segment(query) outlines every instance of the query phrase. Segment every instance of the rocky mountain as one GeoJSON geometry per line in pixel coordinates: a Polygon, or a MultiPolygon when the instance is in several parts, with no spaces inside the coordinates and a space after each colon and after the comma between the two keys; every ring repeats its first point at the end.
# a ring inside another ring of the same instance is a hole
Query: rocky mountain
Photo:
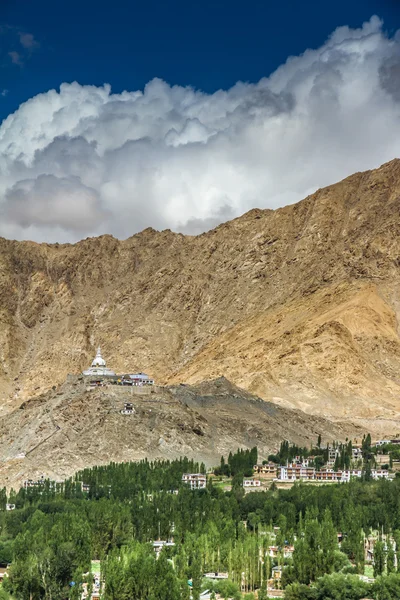
{"type": "Polygon", "coordinates": [[[122,242],[109,236],[84,240],[74,245],[53,245],[0,239],[0,392],[4,414],[23,401],[64,381],[68,373],[79,373],[93,359],[95,347],[100,343],[108,365],[119,372],[148,371],[161,384],[195,383],[225,375],[232,382],[274,403],[334,419],[351,419],[365,428],[389,432],[400,431],[400,160],[395,160],[374,171],[355,174],[341,182],[321,190],[294,205],[275,210],[255,210],[199,236],[187,236],[171,232],[148,229],[122,242]]]}
{"type": "Polygon", "coordinates": [[[309,417],[300,411],[283,408],[262,400],[235,386],[223,378],[193,386],[179,385],[143,390],[117,386],[89,389],[81,377],[69,377],[66,383],[25,403],[0,420],[0,485],[17,487],[25,479],[39,479],[42,475],[57,480],[63,479],[82,467],[118,461],[189,456],[212,465],[218,464],[221,454],[227,455],[238,447],[252,447],[257,444],[262,459],[277,450],[282,439],[309,446],[311,442],[315,443],[319,433],[325,442],[352,436],[361,437],[361,430],[346,423],[336,425],[320,417],[309,417]],[[121,414],[127,401],[134,406],[134,414],[121,414]]]}

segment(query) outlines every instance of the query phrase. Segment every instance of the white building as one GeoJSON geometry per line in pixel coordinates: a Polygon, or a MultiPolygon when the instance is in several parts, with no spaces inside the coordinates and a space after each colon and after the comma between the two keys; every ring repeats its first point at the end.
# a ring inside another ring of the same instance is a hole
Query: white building
{"type": "Polygon", "coordinates": [[[383,469],[381,470],[371,470],[371,474],[372,478],[376,480],[379,479],[385,479],[389,478],[389,474],[388,470],[383,469]]]}
{"type": "Polygon", "coordinates": [[[182,482],[188,484],[192,490],[195,489],[204,489],[206,486],[206,476],[200,473],[187,473],[182,475],[182,482]]]}
{"type": "Polygon", "coordinates": [[[351,478],[361,478],[362,476],[362,470],[342,470],[344,471],[340,471],[337,473],[341,474],[340,479],[340,481],[345,482],[349,482],[351,478]]]}
{"type": "Polygon", "coordinates": [[[133,403],[124,403],[124,409],[121,410],[121,414],[126,415],[136,414],[134,413],[136,412],[135,410],[132,404],[133,403]]]}
{"type": "Polygon", "coordinates": [[[261,481],[256,479],[248,479],[243,481],[243,487],[246,488],[256,488],[261,487],[261,481]]]}
{"type": "Polygon", "coordinates": [[[26,489],[30,488],[37,487],[44,485],[45,481],[44,475],[42,475],[40,479],[35,481],[30,479],[24,481],[23,483],[23,487],[26,489]]]}
{"type": "Polygon", "coordinates": [[[286,466],[280,466],[278,469],[278,479],[284,481],[306,480],[315,479],[315,469],[311,467],[307,467],[294,464],[289,464],[286,466]]]}
{"type": "Polygon", "coordinates": [[[150,385],[150,386],[154,385],[154,380],[147,375],[147,374],[140,372],[141,373],[131,374],[127,376],[125,376],[130,378],[132,382],[132,385],[139,386],[145,386],[150,385]]]}
{"type": "Polygon", "coordinates": [[[106,366],[106,362],[103,358],[101,354],[101,349],[99,345],[95,358],[92,363],[90,368],[86,370],[81,373],[85,376],[94,377],[115,377],[117,374],[106,366]]]}
{"type": "Polygon", "coordinates": [[[154,551],[155,549],[157,559],[160,554],[164,547],[172,547],[176,544],[172,541],[161,540],[157,540],[152,543],[154,551]]]}

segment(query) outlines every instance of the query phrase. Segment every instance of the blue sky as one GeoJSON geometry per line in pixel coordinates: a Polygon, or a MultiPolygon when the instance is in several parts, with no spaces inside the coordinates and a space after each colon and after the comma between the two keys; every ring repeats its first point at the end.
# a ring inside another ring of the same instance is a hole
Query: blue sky
{"type": "Polygon", "coordinates": [[[400,9],[397,0],[274,1],[178,0],[154,2],[74,0],[0,0],[0,237],[53,242],[72,242],[91,235],[110,233],[122,239],[148,227],[198,234],[256,207],[274,209],[300,200],[318,189],[358,171],[374,168],[400,155],[400,33],[400,9]]]}
{"type": "Polygon", "coordinates": [[[0,120],[16,109],[20,103],[41,92],[58,87],[63,82],[77,81],[82,84],[100,85],[110,83],[114,92],[141,89],[151,78],[160,77],[171,84],[190,85],[208,92],[231,87],[238,80],[255,82],[271,73],[291,55],[298,55],[306,49],[319,47],[336,27],[343,25],[358,27],[375,13],[383,19],[385,29],[391,33],[400,28],[400,4],[395,0],[336,0],[332,2],[317,0],[283,0],[279,2],[266,0],[165,0],[138,2],[134,0],[58,0],[1,0],[0,23],[9,27],[0,38],[1,63],[0,80],[1,90],[8,90],[7,95],[0,97],[0,120]],[[33,35],[37,45],[32,48],[23,48],[18,39],[19,31],[33,35]],[[19,52],[22,65],[13,63],[9,52],[19,52]]]}

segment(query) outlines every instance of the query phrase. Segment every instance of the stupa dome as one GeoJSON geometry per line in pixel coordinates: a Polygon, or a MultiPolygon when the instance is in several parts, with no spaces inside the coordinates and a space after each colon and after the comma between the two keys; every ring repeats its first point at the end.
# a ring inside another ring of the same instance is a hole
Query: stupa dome
{"type": "Polygon", "coordinates": [[[106,362],[103,358],[101,354],[101,350],[100,345],[97,350],[96,356],[92,362],[91,366],[94,367],[104,367],[106,366],[106,362]]]}
{"type": "Polygon", "coordinates": [[[90,368],[84,371],[83,370],[83,375],[88,376],[107,377],[107,376],[111,377],[115,377],[116,373],[110,369],[106,367],[106,362],[103,358],[101,354],[101,349],[102,348],[98,347],[96,355],[92,363],[90,368]]]}

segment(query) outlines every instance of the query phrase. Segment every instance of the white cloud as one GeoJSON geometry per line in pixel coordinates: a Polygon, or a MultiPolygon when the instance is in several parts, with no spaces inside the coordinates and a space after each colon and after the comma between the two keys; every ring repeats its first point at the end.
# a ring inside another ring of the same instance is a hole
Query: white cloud
{"type": "Polygon", "coordinates": [[[148,226],[197,233],[254,207],[273,208],[299,200],[319,187],[332,183],[355,171],[376,167],[400,154],[400,36],[387,37],[378,18],[374,17],[359,30],[342,27],[336,30],[322,47],[291,58],[274,73],[256,84],[238,83],[229,90],[209,94],[153,80],[141,91],[112,94],[109,85],[100,88],[71,83],[32,98],[6,119],[0,127],[0,236],[53,241],[72,241],[84,236],[109,232],[122,238],[148,226]]]}
{"type": "Polygon", "coordinates": [[[3,220],[14,225],[18,225],[25,229],[37,226],[44,229],[56,227],[78,231],[83,233],[93,231],[106,218],[106,211],[102,208],[98,193],[93,189],[82,184],[79,178],[74,177],[60,178],[53,175],[46,175],[42,174],[35,179],[28,179],[19,181],[10,188],[6,192],[1,214],[3,220]]]}

